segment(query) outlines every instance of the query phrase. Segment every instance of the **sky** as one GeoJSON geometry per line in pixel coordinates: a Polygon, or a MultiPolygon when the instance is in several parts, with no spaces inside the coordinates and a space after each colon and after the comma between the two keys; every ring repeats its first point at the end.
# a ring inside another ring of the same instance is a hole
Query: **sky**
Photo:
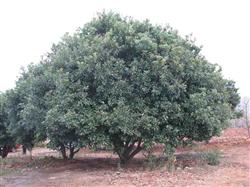
{"type": "Polygon", "coordinates": [[[135,19],[142,20],[148,19],[154,24],[169,25],[178,31],[183,36],[191,34],[196,38],[197,44],[203,46],[202,54],[207,58],[209,62],[219,64],[222,68],[223,77],[236,81],[236,85],[239,89],[241,96],[250,96],[250,46],[250,1],[246,0],[141,0],[35,0],[0,0],[0,92],[13,88],[20,72],[20,68],[26,66],[32,62],[37,63],[41,58],[41,56],[49,52],[53,43],[57,43],[66,32],[73,33],[77,28],[81,27],[95,16],[97,12],[107,11],[111,10],[125,16],[130,16],[135,19]]]}

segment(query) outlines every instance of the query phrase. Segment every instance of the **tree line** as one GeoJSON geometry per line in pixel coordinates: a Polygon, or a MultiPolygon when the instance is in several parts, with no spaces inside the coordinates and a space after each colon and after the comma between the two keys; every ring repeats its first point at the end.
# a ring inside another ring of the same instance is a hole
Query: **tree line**
{"type": "Polygon", "coordinates": [[[235,108],[240,98],[234,82],[223,78],[220,66],[208,62],[204,56],[200,53],[201,49],[190,37],[182,38],[177,31],[168,26],[165,27],[151,24],[148,20],[142,21],[122,17],[118,14],[110,12],[97,14],[98,16],[71,35],[65,34],[59,43],[53,45],[51,51],[38,64],[31,64],[23,70],[16,83],[15,88],[2,93],[0,99],[0,152],[2,157],[6,157],[10,149],[17,143],[21,144],[31,151],[37,142],[48,140],[48,147],[60,151],[64,159],[72,159],[82,146],[94,149],[101,147],[108,147],[118,154],[121,164],[126,164],[140,151],[150,149],[154,144],[159,143],[165,145],[165,151],[172,153],[177,146],[184,145],[193,141],[200,141],[209,140],[212,136],[219,135],[222,129],[226,128],[229,120],[235,116],[235,108]]]}

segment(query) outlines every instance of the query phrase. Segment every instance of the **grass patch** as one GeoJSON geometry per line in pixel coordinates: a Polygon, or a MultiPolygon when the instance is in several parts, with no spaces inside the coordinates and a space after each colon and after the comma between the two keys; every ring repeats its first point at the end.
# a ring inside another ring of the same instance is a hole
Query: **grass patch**
{"type": "Polygon", "coordinates": [[[0,165],[10,165],[14,164],[18,162],[21,162],[23,160],[21,158],[11,157],[6,157],[8,158],[0,159],[0,165]]]}
{"type": "Polygon", "coordinates": [[[214,149],[214,150],[201,151],[197,151],[193,152],[180,154],[176,155],[176,159],[177,159],[175,164],[176,168],[179,168],[184,169],[187,167],[194,167],[207,165],[211,165],[213,166],[218,165],[220,164],[220,160],[222,156],[222,152],[221,152],[218,150],[214,149]]]}
{"type": "Polygon", "coordinates": [[[12,168],[1,168],[0,171],[0,176],[3,176],[13,174],[19,172],[19,170],[12,168]]]}
{"type": "Polygon", "coordinates": [[[219,150],[213,149],[215,150],[210,150],[206,152],[203,152],[201,156],[202,156],[202,160],[204,160],[208,165],[212,165],[213,166],[218,165],[220,164],[220,160],[222,156],[222,154],[219,150]]]}
{"type": "Polygon", "coordinates": [[[0,176],[2,176],[9,175],[14,173],[19,172],[19,169],[15,167],[12,167],[16,165],[16,163],[20,162],[20,159],[14,158],[6,158],[4,159],[0,159],[0,176]]]}
{"type": "Polygon", "coordinates": [[[56,158],[52,156],[46,156],[43,158],[37,158],[27,163],[26,166],[30,168],[42,168],[55,167],[59,165],[63,162],[65,162],[65,161],[59,158],[56,158]]]}
{"type": "Polygon", "coordinates": [[[164,166],[166,163],[166,158],[154,155],[150,155],[148,156],[147,156],[145,161],[144,162],[143,167],[146,169],[153,170],[158,169],[164,167],[164,166]]]}

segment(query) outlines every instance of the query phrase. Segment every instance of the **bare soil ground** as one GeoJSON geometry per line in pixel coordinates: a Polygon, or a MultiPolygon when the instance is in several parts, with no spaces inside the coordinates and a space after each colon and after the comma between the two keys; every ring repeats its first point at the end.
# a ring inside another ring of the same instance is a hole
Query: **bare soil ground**
{"type": "MultiPolygon", "coordinates": [[[[0,186],[21,187],[59,187],[97,186],[104,187],[108,186],[117,187],[132,187],[147,186],[160,187],[167,186],[171,187],[178,186],[200,187],[204,186],[213,187],[250,187],[250,140],[247,136],[247,131],[242,128],[232,128],[225,131],[221,137],[213,138],[208,144],[204,143],[200,143],[191,148],[181,148],[176,151],[177,159],[177,165],[180,165],[174,171],[170,172],[164,167],[151,170],[145,167],[145,159],[141,153],[132,161],[126,169],[117,169],[118,157],[111,152],[105,151],[94,152],[89,150],[81,150],[77,155],[75,160],[69,161],[63,161],[57,152],[44,148],[35,148],[33,152],[34,158],[31,162],[28,156],[23,156],[20,150],[10,154],[6,160],[0,160],[0,186]],[[211,166],[204,164],[197,164],[190,155],[202,151],[213,149],[215,148],[223,152],[220,165],[215,166],[211,166]]],[[[154,152],[160,152],[158,147],[154,152]]]]}

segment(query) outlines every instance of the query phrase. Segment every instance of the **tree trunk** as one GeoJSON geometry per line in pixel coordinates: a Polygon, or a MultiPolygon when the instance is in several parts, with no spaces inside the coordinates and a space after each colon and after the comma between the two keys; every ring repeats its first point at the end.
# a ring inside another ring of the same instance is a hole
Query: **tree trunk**
{"type": "Polygon", "coordinates": [[[126,167],[128,165],[129,159],[127,158],[123,158],[125,157],[121,158],[120,156],[120,166],[122,167],[126,167]]]}
{"type": "Polygon", "coordinates": [[[70,150],[69,159],[72,160],[74,156],[74,147],[70,148],[70,150]]]}
{"type": "Polygon", "coordinates": [[[72,160],[73,159],[75,154],[80,150],[79,148],[75,150],[75,148],[73,145],[71,148],[70,146],[70,150],[69,159],[72,160]]]}
{"type": "Polygon", "coordinates": [[[7,146],[4,146],[2,150],[1,155],[2,158],[6,158],[10,150],[11,149],[7,146]]]}
{"type": "Polygon", "coordinates": [[[26,155],[27,150],[25,146],[23,144],[22,147],[22,154],[25,155],[26,155]]]}
{"type": "Polygon", "coordinates": [[[66,152],[65,146],[63,145],[61,145],[60,149],[63,159],[66,160],[68,159],[66,152]]]}
{"type": "Polygon", "coordinates": [[[30,160],[33,160],[32,153],[32,149],[29,150],[30,154],[30,160]]]}
{"type": "Polygon", "coordinates": [[[126,167],[131,159],[142,150],[141,143],[141,139],[137,140],[139,141],[133,141],[132,143],[126,142],[123,148],[121,149],[124,151],[119,151],[117,152],[120,159],[120,163],[122,167],[126,167]],[[138,142],[137,146],[134,146],[136,142],[138,142]]]}
{"type": "Polygon", "coordinates": [[[120,155],[122,156],[119,155],[120,160],[120,164],[122,167],[126,167],[128,164],[130,160],[130,157],[127,155],[120,155]]]}

